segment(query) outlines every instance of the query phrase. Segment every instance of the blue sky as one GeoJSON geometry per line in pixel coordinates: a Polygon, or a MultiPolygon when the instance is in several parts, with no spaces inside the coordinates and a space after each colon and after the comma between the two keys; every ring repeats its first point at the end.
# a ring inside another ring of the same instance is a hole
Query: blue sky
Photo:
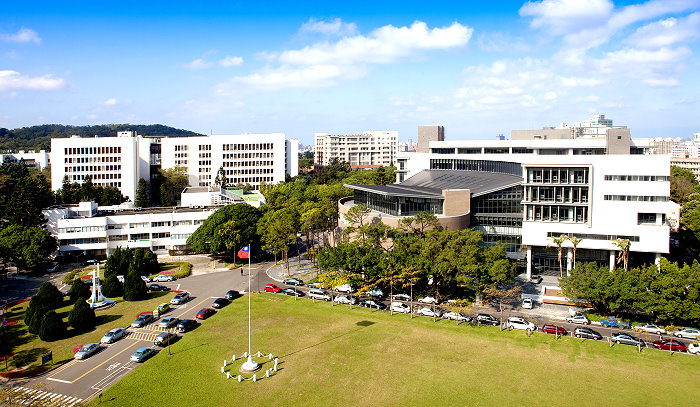
{"type": "Polygon", "coordinates": [[[641,2],[597,0],[546,0],[527,2],[363,2],[221,2],[19,2],[4,4],[0,19],[0,127],[12,128],[49,123],[80,125],[110,123],[164,124],[204,133],[283,132],[309,145],[315,132],[345,133],[369,130],[398,130],[401,140],[416,139],[416,127],[422,124],[444,124],[447,139],[489,139],[500,133],[585,120],[596,113],[604,113],[617,124],[630,126],[634,137],[689,137],[700,129],[700,65],[698,41],[700,34],[700,0],[670,0],[641,2]]]}

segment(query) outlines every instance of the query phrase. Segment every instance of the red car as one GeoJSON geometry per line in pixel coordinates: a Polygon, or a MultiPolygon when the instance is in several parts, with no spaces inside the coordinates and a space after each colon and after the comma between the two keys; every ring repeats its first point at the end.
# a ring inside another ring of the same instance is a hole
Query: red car
{"type": "Polygon", "coordinates": [[[209,308],[206,308],[202,309],[197,313],[195,318],[198,319],[205,319],[214,314],[215,312],[213,309],[209,308]]]}
{"type": "Polygon", "coordinates": [[[685,352],[687,351],[686,346],[684,343],[674,340],[665,339],[661,340],[657,340],[653,342],[653,346],[658,349],[669,350],[676,351],[685,352]]]}
{"type": "Polygon", "coordinates": [[[559,327],[555,325],[551,324],[545,324],[542,329],[543,332],[550,334],[566,335],[568,333],[567,332],[563,327],[559,327]]]}
{"type": "Polygon", "coordinates": [[[268,284],[264,287],[264,291],[273,293],[277,293],[281,292],[281,288],[280,288],[274,284],[268,284]]]}

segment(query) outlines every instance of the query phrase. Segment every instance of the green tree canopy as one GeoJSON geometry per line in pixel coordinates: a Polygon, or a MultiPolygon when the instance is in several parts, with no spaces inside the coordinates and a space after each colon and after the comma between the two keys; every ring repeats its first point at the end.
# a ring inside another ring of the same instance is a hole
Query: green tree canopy
{"type": "Polygon", "coordinates": [[[41,340],[46,341],[54,341],[65,337],[66,331],[66,324],[62,319],[55,311],[51,310],[42,316],[41,323],[38,334],[41,340]]]}
{"type": "Polygon", "coordinates": [[[18,224],[13,224],[6,227],[0,231],[0,259],[5,262],[13,262],[21,270],[45,270],[49,255],[53,253],[57,247],[57,240],[46,230],[36,226],[25,226],[18,224]]]}
{"type": "Polygon", "coordinates": [[[195,252],[200,253],[208,252],[213,253],[226,253],[238,244],[247,245],[252,243],[253,247],[258,247],[257,225],[261,215],[259,210],[247,204],[231,204],[219,209],[207,218],[188,239],[187,243],[195,252]]]}
{"type": "Polygon", "coordinates": [[[95,311],[92,309],[84,299],[81,299],[75,303],[73,308],[68,315],[68,322],[71,327],[78,330],[90,329],[95,327],[96,321],[95,311]]]}
{"type": "Polygon", "coordinates": [[[136,192],[135,203],[134,203],[136,207],[141,208],[149,206],[150,202],[149,195],[148,193],[149,189],[148,182],[144,178],[140,178],[138,182],[136,192]]]}

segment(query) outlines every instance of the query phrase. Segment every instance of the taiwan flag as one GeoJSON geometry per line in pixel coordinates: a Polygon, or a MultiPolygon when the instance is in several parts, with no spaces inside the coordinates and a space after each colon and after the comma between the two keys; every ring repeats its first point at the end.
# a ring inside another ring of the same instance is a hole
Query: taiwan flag
{"type": "Polygon", "coordinates": [[[239,258],[244,259],[249,258],[250,248],[250,246],[246,246],[239,250],[237,254],[239,258]]]}

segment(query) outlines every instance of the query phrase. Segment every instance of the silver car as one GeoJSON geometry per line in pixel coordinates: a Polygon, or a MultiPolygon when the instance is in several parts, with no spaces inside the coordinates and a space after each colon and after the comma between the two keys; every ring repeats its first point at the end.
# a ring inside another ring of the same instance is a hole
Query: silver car
{"type": "Polygon", "coordinates": [[[74,358],[80,360],[85,359],[94,354],[100,349],[100,344],[96,343],[90,343],[81,347],[79,351],[75,353],[74,358]]]}
{"type": "Polygon", "coordinates": [[[111,330],[104,335],[101,340],[101,343],[108,344],[112,343],[122,338],[126,335],[126,330],[123,328],[116,328],[111,330]]]}

